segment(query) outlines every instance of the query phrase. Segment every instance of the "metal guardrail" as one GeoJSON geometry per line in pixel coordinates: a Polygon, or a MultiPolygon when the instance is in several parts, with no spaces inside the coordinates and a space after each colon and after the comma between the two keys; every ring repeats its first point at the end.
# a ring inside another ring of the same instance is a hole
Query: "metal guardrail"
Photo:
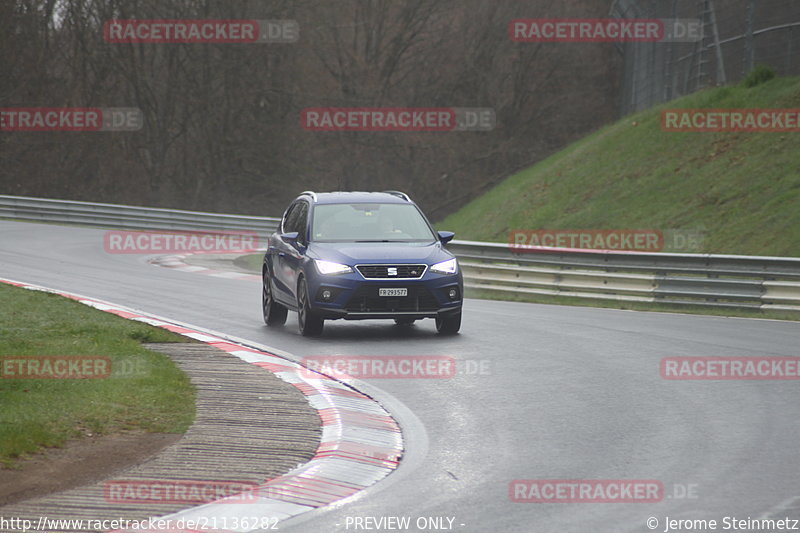
{"type": "MultiPolygon", "coordinates": [[[[800,311],[800,258],[600,251],[596,250],[575,250],[466,241],[453,241],[447,246],[459,259],[467,288],[499,293],[521,293],[591,299],[789,311],[800,311]]],[[[0,195],[0,218],[5,218],[132,229],[211,230],[249,230],[265,234],[276,231],[280,218],[220,214],[0,195]]]]}
{"type": "Polygon", "coordinates": [[[576,250],[465,241],[455,241],[447,247],[458,257],[464,274],[466,287],[496,292],[519,293],[606,300],[790,311],[800,311],[800,258],[697,254],[683,254],[576,250]]]}
{"type": "Polygon", "coordinates": [[[155,208],[139,207],[98,203],[0,195],[0,218],[9,218],[45,222],[70,223],[129,229],[162,229],[192,231],[197,230],[225,231],[248,230],[263,233],[276,231],[280,218],[222,214],[155,208]]]}

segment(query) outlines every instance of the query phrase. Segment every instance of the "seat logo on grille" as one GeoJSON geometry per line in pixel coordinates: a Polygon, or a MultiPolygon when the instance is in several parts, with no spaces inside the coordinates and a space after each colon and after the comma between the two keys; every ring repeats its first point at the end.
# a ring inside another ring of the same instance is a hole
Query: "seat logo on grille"
{"type": "Polygon", "coordinates": [[[387,275],[390,276],[396,276],[398,275],[398,271],[396,267],[388,267],[387,270],[387,275]]]}

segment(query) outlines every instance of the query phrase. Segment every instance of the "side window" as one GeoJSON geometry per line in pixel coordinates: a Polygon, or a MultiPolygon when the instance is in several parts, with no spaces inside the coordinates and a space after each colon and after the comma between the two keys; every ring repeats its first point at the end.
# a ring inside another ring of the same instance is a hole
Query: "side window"
{"type": "Polygon", "coordinates": [[[283,220],[282,227],[283,233],[289,233],[297,230],[295,229],[298,215],[300,210],[300,203],[295,203],[290,206],[287,210],[283,220]]]}
{"type": "Polygon", "coordinates": [[[299,233],[298,242],[306,245],[307,235],[308,207],[308,204],[305,202],[300,202],[296,210],[298,213],[295,229],[292,231],[296,231],[299,233]]]}

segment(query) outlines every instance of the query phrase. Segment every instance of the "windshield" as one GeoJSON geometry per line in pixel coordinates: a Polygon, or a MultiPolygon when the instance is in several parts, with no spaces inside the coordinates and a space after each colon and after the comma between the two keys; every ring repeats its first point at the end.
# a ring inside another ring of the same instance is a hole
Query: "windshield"
{"type": "Polygon", "coordinates": [[[413,204],[380,204],[354,203],[352,204],[339,204],[317,205],[314,210],[312,232],[312,240],[318,242],[429,242],[435,240],[435,236],[418,209],[413,204]]]}

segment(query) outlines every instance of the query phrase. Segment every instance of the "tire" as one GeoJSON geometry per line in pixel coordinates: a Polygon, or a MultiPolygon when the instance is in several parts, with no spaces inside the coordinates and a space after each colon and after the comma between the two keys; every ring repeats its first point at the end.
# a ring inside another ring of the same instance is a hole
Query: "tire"
{"type": "Polygon", "coordinates": [[[274,300],[272,296],[271,280],[265,271],[262,277],[262,309],[264,322],[269,326],[284,325],[287,318],[288,309],[274,300]]]}
{"type": "Polygon", "coordinates": [[[408,326],[412,325],[415,321],[416,319],[412,318],[403,317],[394,319],[395,323],[400,326],[408,326]]]}
{"type": "Polygon", "coordinates": [[[301,334],[308,337],[318,336],[322,334],[324,323],[324,319],[315,314],[310,308],[307,286],[305,279],[301,279],[298,285],[297,299],[298,297],[298,321],[301,334]]]}
{"type": "Polygon", "coordinates": [[[458,313],[436,318],[436,329],[439,334],[448,335],[456,334],[460,329],[462,312],[460,310],[458,313]]]}

